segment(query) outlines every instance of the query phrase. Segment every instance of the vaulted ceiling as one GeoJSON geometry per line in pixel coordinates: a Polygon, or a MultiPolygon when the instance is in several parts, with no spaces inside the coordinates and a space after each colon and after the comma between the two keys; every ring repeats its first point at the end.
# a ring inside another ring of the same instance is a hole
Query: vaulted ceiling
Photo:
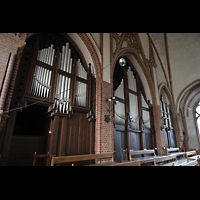
{"type": "Polygon", "coordinates": [[[173,87],[174,97],[177,107],[177,111],[179,108],[179,104],[181,109],[186,110],[189,106],[193,106],[196,101],[200,98],[200,83],[199,85],[200,79],[200,33],[149,33],[156,47],[163,64],[167,67],[170,65],[171,73],[171,78],[173,87]]]}

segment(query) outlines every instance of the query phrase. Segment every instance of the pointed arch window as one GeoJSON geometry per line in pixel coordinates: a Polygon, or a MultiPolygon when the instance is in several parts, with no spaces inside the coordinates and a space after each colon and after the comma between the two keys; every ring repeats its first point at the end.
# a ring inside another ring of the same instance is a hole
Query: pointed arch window
{"type": "Polygon", "coordinates": [[[197,125],[199,133],[200,133],[200,102],[199,102],[196,107],[195,114],[196,119],[197,123],[197,125]]]}
{"type": "Polygon", "coordinates": [[[165,142],[166,148],[175,147],[176,147],[176,143],[175,138],[173,125],[172,121],[172,117],[170,105],[168,102],[167,98],[164,92],[163,93],[161,96],[161,100],[160,98],[161,104],[161,109],[162,117],[163,127],[162,127],[164,132],[165,138],[165,142]]]}

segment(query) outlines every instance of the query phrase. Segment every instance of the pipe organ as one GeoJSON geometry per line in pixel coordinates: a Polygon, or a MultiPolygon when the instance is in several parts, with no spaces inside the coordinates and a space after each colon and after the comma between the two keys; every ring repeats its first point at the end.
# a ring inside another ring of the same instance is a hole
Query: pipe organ
{"type": "MultiPolygon", "coordinates": [[[[51,70],[45,68],[38,65],[36,65],[35,68],[35,72],[34,72],[32,85],[31,94],[42,97],[48,98],[49,96],[50,83],[52,72],[51,70]]],[[[55,52],[54,48],[53,50],[53,45],[52,45],[48,48],[46,48],[38,51],[38,53],[37,60],[47,64],[51,66],[53,65],[53,60],[55,52]]]]}
{"type": "MultiPolygon", "coordinates": [[[[61,34],[47,33],[36,34],[32,38],[28,39],[20,63],[16,82],[15,93],[12,100],[12,107],[22,106],[27,105],[27,108],[15,113],[12,120],[18,124],[15,128],[13,123],[13,135],[36,136],[41,139],[41,153],[45,153],[49,152],[50,156],[75,155],[94,153],[95,149],[95,121],[96,99],[96,85],[95,72],[93,66],[86,64],[84,58],[79,55],[76,48],[70,43],[71,41],[61,34]],[[18,123],[25,121],[27,123],[18,123]]],[[[24,148],[24,152],[28,151],[24,148]]]]}
{"type": "Polygon", "coordinates": [[[155,142],[154,133],[151,127],[153,123],[152,110],[147,100],[142,83],[138,74],[134,67],[129,65],[127,61],[126,66],[121,66],[117,61],[115,68],[113,76],[113,90],[116,101],[114,105],[114,149],[116,152],[116,160],[121,160],[121,149],[125,150],[127,148],[129,153],[130,149],[134,150],[145,149],[150,149],[155,146],[155,142]]]}
{"type": "MultiPolygon", "coordinates": [[[[60,53],[59,51],[58,71],[56,79],[57,80],[53,83],[56,84],[54,95],[54,107],[58,113],[65,113],[69,110],[70,94],[70,88],[72,80],[72,73],[73,63],[75,63],[74,67],[76,68],[75,73],[76,71],[75,78],[78,77],[74,86],[75,92],[75,105],[81,106],[85,107],[87,98],[87,79],[88,73],[85,69],[80,59],[73,60],[70,47],[68,42],[62,46],[60,53]]],[[[54,71],[55,66],[53,66],[55,57],[55,51],[53,43],[47,48],[43,48],[45,49],[38,50],[37,59],[34,71],[33,79],[30,94],[39,97],[53,99],[49,91],[53,89],[51,82],[53,80],[52,73],[53,69],[54,71]]],[[[94,74],[94,69],[89,69],[92,77],[92,70],[94,74]]]]}
{"type": "MultiPolygon", "coordinates": [[[[59,73],[58,72],[57,79],[56,89],[55,100],[55,107],[57,110],[57,112],[60,112],[65,113],[67,109],[68,110],[69,103],[70,99],[69,101],[70,88],[71,78],[66,76],[59,73]]],[[[69,49],[69,43],[66,43],[66,45],[62,47],[62,52],[60,53],[59,60],[59,69],[65,72],[70,73],[71,73],[72,67],[72,63],[73,61],[71,57],[71,49],[69,49]]]]}
{"type": "MultiPolygon", "coordinates": [[[[82,82],[77,81],[76,83],[76,87],[75,98],[76,105],[85,106],[86,104],[86,84],[82,82]]],[[[80,59],[78,59],[78,61],[76,63],[77,70],[77,74],[75,74],[79,77],[84,78],[82,79],[87,79],[87,73],[83,67],[80,61],[80,59]]]]}

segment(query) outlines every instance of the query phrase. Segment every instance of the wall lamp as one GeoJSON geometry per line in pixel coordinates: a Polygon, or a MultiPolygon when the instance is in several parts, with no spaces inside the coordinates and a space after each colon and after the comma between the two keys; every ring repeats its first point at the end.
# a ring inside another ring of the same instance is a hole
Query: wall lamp
{"type": "Polygon", "coordinates": [[[111,108],[111,104],[109,102],[116,100],[115,99],[115,97],[110,97],[112,98],[106,99],[107,104],[109,108],[107,110],[109,114],[107,115],[105,115],[104,122],[105,120],[108,124],[110,121],[110,114],[112,110],[111,108]]]}

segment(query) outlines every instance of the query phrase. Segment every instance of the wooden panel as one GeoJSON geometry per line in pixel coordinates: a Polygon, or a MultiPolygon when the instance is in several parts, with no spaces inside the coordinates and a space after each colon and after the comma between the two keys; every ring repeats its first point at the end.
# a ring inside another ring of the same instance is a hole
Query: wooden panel
{"type": "Polygon", "coordinates": [[[170,138],[170,147],[175,147],[176,146],[175,141],[173,130],[169,130],[171,131],[168,131],[168,134],[170,138]]]}
{"type": "Polygon", "coordinates": [[[147,128],[145,128],[143,132],[144,134],[144,138],[145,144],[144,148],[147,149],[153,149],[153,147],[152,134],[151,129],[147,128]]]}
{"type": "Polygon", "coordinates": [[[65,163],[74,162],[81,161],[92,160],[96,159],[111,158],[113,157],[113,152],[107,152],[109,153],[93,154],[77,155],[72,156],[68,156],[54,157],[52,159],[52,163],[51,165],[58,163],[65,163]]]}
{"type": "Polygon", "coordinates": [[[53,141],[52,142],[50,145],[51,149],[52,149],[51,151],[51,155],[54,154],[52,155],[56,155],[57,151],[57,141],[58,137],[59,125],[59,118],[60,120],[59,116],[55,116],[54,119],[53,123],[52,134],[51,136],[53,141]]]}
{"type": "Polygon", "coordinates": [[[121,144],[121,132],[117,131],[114,129],[114,153],[115,151],[114,156],[114,160],[118,162],[122,161],[121,160],[121,147],[122,149],[121,144]]]}
{"type": "Polygon", "coordinates": [[[147,149],[152,149],[153,148],[152,141],[152,135],[150,134],[145,134],[146,148],[147,149]]]}
{"type": "Polygon", "coordinates": [[[140,150],[141,149],[140,142],[140,134],[142,133],[131,132],[133,131],[129,132],[130,136],[130,149],[136,150],[140,150]]]}
{"type": "MultiPolygon", "coordinates": [[[[63,117],[65,118],[61,119],[63,123],[59,123],[61,128],[59,130],[59,134],[54,133],[53,149],[56,145],[60,147],[57,147],[62,155],[77,155],[86,154],[92,152],[94,152],[94,148],[95,130],[94,121],[89,122],[87,118],[86,117],[87,112],[73,111],[73,115],[69,118],[63,117]],[[56,139],[56,137],[58,138],[60,139],[56,139]]],[[[54,122],[55,126],[54,130],[56,130],[58,122],[54,122]]]]}
{"type": "Polygon", "coordinates": [[[133,150],[135,151],[131,150],[130,151],[131,155],[145,154],[152,154],[153,153],[154,154],[155,153],[154,149],[151,149],[147,150],[135,150],[137,151],[133,150]]]}
{"type": "Polygon", "coordinates": [[[165,144],[166,146],[164,147],[168,148],[169,147],[168,142],[168,138],[167,133],[165,129],[163,129],[165,138],[165,144]]]}
{"type": "Polygon", "coordinates": [[[66,140],[66,136],[68,119],[67,117],[64,117],[60,119],[60,131],[58,141],[57,153],[58,157],[60,155],[65,155],[66,140]]]}

